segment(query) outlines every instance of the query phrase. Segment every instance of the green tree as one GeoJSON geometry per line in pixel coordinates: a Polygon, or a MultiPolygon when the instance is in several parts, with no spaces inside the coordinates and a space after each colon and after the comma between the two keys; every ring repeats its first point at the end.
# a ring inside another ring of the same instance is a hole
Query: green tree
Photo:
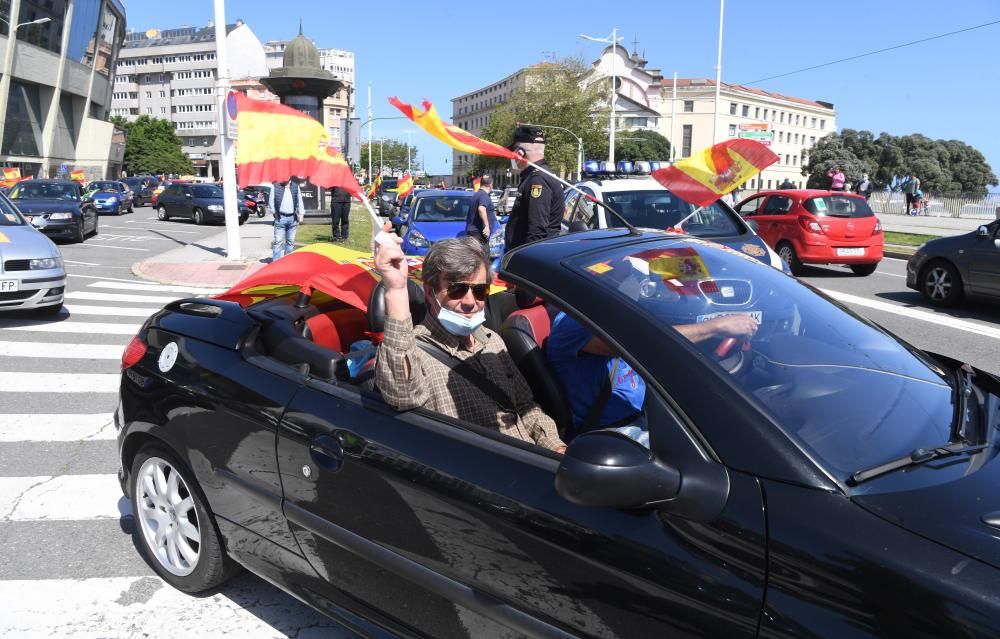
{"type": "MultiPolygon", "coordinates": [[[[407,170],[407,143],[394,140],[385,140],[381,142],[373,140],[370,145],[371,149],[372,165],[373,172],[377,173],[380,162],[386,169],[401,170],[407,170]]],[[[360,158],[360,165],[363,170],[368,171],[369,145],[367,142],[361,145],[360,158]]],[[[417,146],[410,145],[409,150],[411,159],[410,164],[410,169],[417,169],[417,146]]]]}
{"type": "Polygon", "coordinates": [[[840,167],[849,183],[856,184],[863,173],[869,173],[869,170],[861,159],[851,150],[845,146],[844,141],[839,135],[831,135],[820,139],[809,152],[808,162],[802,167],[802,174],[808,176],[807,188],[824,189],[829,189],[831,185],[831,178],[827,176],[827,172],[834,167],[840,167]]]}
{"type": "Polygon", "coordinates": [[[669,140],[657,132],[648,130],[626,132],[622,138],[616,138],[616,159],[632,161],[648,160],[667,160],[670,156],[670,144],[669,140]]]}
{"type": "Polygon", "coordinates": [[[167,120],[155,118],[144,115],[131,122],[119,116],[114,116],[110,121],[115,125],[125,130],[127,135],[123,167],[130,175],[141,174],[189,174],[194,171],[189,157],[182,151],[180,139],[175,135],[173,123],[167,120]]]}
{"type": "MultiPolygon", "coordinates": [[[[512,141],[514,130],[520,121],[539,125],[563,127],[582,139],[586,157],[602,157],[607,155],[607,131],[605,127],[609,111],[602,99],[607,93],[600,82],[584,83],[589,68],[578,57],[536,64],[528,70],[525,86],[493,112],[481,136],[485,139],[506,146],[512,141]]],[[[546,139],[545,159],[557,174],[569,175],[577,170],[578,144],[576,137],[557,129],[543,129],[546,139]]],[[[509,160],[485,156],[476,156],[471,174],[492,172],[499,175],[510,166],[509,160]]]]}

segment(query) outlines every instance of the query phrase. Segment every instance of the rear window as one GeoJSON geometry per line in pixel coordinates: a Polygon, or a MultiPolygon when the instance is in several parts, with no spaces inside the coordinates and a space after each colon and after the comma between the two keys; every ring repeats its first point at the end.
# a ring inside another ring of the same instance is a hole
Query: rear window
{"type": "Polygon", "coordinates": [[[804,208],[809,212],[818,216],[854,218],[869,217],[874,215],[867,202],[862,198],[833,195],[809,198],[804,204],[804,208]]]}

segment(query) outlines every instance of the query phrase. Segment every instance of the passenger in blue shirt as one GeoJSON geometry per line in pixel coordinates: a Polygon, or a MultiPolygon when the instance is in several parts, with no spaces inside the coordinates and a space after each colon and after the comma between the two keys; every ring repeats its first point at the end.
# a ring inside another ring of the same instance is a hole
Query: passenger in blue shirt
{"type": "Polygon", "coordinates": [[[466,221],[466,230],[468,234],[487,244],[492,233],[498,227],[494,209],[494,205],[490,197],[493,182],[491,176],[482,176],[479,190],[474,193],[466,221]]]}
{"type": "MultiPolygon", "coordinates": [[[[649,436],[643,407],[646,387],[644,380],[621,358],[616,356],[604,341],[594,335],[574,319],[561,312],[554,319],[546,347],[547,356],[561,382],[568,399],[573,419],[573,435],[597,429],[615,429],[648,447],[649,436]],[[601,408],[594,405],[602,398],[602,391],[607,398],[599,414],[592,414],[601,408]],[[604,388],[610,381],[610,395],[604,388]]],[[[701,323],[673,326],[694,343],[713,337],[738,337],[749,339],[757,330],[757,322],[748,315],[721,316],[701,323]]]]}

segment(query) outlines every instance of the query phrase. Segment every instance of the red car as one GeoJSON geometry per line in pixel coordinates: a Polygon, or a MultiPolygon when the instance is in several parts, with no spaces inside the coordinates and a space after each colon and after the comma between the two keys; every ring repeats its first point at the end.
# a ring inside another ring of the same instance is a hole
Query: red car
{"type": "Polygon", "coordinates": [[[788,265],[793,275],[801,274],[804,264],[840,264],[849,266],[855,274],[865,276],[874,272],[883,257],[883,236],[881,224],[862,196],[851,193],[820,190],[772,190],[759,192],[741,201],[735,208],[745,219],[756,221],[758,234],[788,265]]]}

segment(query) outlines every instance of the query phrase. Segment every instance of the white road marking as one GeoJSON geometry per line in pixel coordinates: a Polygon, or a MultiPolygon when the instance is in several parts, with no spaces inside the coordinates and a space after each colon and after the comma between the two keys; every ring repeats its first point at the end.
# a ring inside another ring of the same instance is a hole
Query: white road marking
{"type": "Polygon", "coordinates": [[[38,320],[15,325],[5,325],[0,321],[0,328],[4,331],[18,331],[52,333],[70,333],[108,335],[135,335],[141,326],[141,322],[129,324],[94,322],[58,321],[54,322],[42,320],[38,320]]]}
{"type": "Polygon", "coordinates": [[[876,275],[889,276],[901,278],[905,278],[907,276],[905,275],[891,273],[888,273],[880,271],[876,271],[876,275]]]}
{"type": "Polygon", "coordinates": [[[95,474],[91,475],[73,475],[0,478],[0,521],[40,521],[114,519],[131,515],[131,504],[123,498],[120,485],[115,474],[95,474]]]}
{"type": "Polygon", "coordinates": [[[852,295],[828,289],[819,289],[833,298],[845,303],[852,304],[886,312],[975,334],[981,336],[1000,339],[1000,328],[997,328],[912,308],[852,295]]]}
{"type": "Polygon", "coordinates": [[[0,442],[71,442],[93,440],[114,440],[116,436],[112,413],[98,413],[96,414],[0,414],[0,442]]]}
{"type": "Polygon", "coordinates": [[[120,283],[108,281],[99,281],[86,285],[90,288],[102,288],[120,290],[127,290],[151,292],[179,292],[191,294],[212,294],[225,291],[225,288],[204,288],[155,284],[156,283],[124,282],[120,283]]]}
{"type": "Polygon", "coordinates": [[[102,233],[99,238],[103,241],[115,241],[136,242],[159,241],[165,241],[178,242],[178,240],[162,237],[140,236],[125,234],[106,234],[102,233]]]}
{"type": "Polygon", "coordinates": [[[76,247],[92,248],[93,247],[135,251],[147,252],[151,249],[128,247],[123,247],[111,245],[103,244],[98,244],[90,243],[88,244],[75,244],[76,247]]]}
{"type": "Polygon", "coordinates": [[[96,301],[129,302],[132,303],[154,303],[165,304],[180,298],[176,296],[171,297],[146,295],[106,293],[100,292],[78,291],[70,291],[65,294],[65,299],[82,299],[96,301]]]}
{"type": "Polygon", "coordinates": [[[21,372],[17,371],[5,372],[0,371],[0,389],[5,392],[54,394],[59,393],[116,393],[120,387],[121,374],[92,373],[85,374],[75,373],[55,373],[21,372]]]}
{"type": "MultiPolygon", "coordinates": [[[[91,344],[74,344],[43,342],[18,342],[0,341],[0,356],[15,357],[49,358],[68,359],[107,359],[116,360],[121,358],[123,347],[119,345],[91,344]]],[[[1,420],[4,415],[0,415],[1,420]]]]}
{"type": "MultiPolygon", "coordinates": [[[[101,228],[110,228],[134,230],[143,230],[157,232],[161,232],[161,229],[147,228],[146,227],[118,226],[103,224],[102,223],[101,228]]],[[[178,229],[170,231],[173,232],[187,234],[199,234],[199,231],[181,230],[178,229]]],[[[147,223],[144,221],[134,221],[136,222],[126,221],[126,223],[147,223]]]]}
{"type": "MultiPolygon", "coordinates": [[[[101,276],[77,274],[75,273],[68,273],[67,276],[72,277],[86,279],[91,279],[123,282],[136,283],[145,283],[151,285],[156,285],[155,283],[149,282],[139,279],[134,278],[130,279],[117,278],[101,276]]],[[[120,268],[129,268],[127,267],[117,267],[120,268]]]]}
{"type": "Polygon", "coordinates": [[[127,577],[7,581],[0,583],[0,598],[4,603],[4,614],[0,621],[0,637],[88,639],[99,637],[170,637],[178,639],[202,639],[206,637],[236,637],[250,639],[286,637],[327,637],[331,639],[344,639],[353,635],[334,622],[260,581],[237,581],[211,596],[192,596],[175,589],[153,575],[127,577]]]}
{"type": "Polygon", "coordinates": [[[139,317],[146,318],[157,310],[150,308],[108,306],[93,306],[72,304],[63,307],[68,312],[69,316],[78,315],[119,316],[139,317]]]}
{"type": "Polygon", "coordinates": [[[71,264],[89,266],[101,266],[100,264],[94,263],[85,262],[69,260],[65,260],[63,261],[67,264],[71,264]]]}

